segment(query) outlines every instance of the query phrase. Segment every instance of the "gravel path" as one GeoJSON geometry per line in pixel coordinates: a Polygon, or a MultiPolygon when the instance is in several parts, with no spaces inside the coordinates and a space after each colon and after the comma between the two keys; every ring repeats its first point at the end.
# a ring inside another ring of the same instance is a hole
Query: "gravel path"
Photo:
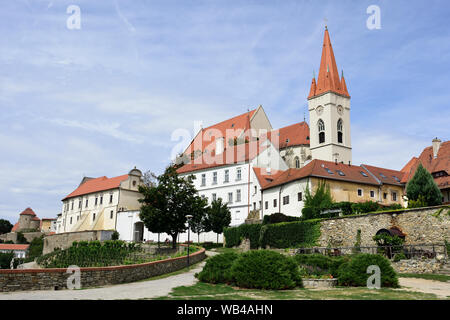
{"type": "Polygon", "coordinates": [[[399,278],[399,283],[401,287],[404,287],[404,290],[419,292],[435,294],[440,298],[450,298],[450,282],[443,282],[424,279],[418,278],[399,278]]]}
{"type": "MultiPolygon", "coordinates": [[[[173,288],[180,286],[189,286],[194,284],[198,281],[194,276],[194,274],[201,271],[206,261],[203,261],[194,268],[184,273],[175,275],[160,279],[137,282],[124,284],[107,286],[99,288],[95,288],[78,290],[60,290],[56,291],[52,290],[28,291],[5,293],[0,293],[0,300],[96,300],[133,299],[153,298],[167,295],[171,292],[173,288]]],[[[207,252],[208,256],[214,255],[214,252],[207,252]]]]}

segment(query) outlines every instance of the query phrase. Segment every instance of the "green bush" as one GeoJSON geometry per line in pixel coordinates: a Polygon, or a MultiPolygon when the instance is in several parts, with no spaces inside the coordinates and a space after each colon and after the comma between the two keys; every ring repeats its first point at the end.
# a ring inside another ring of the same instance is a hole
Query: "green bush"
{"type": "Polygon", "coordinates": [[[395,254],[393,261],[395,262],[399,262],[398,261],[407,259],[406,255],[405,254],[401,252],[402,253],[399,253],[395,254]]]}
{"type": "Polygon", "coordinates": [[[261,228],[260,242],[260,246],[264,248],[268,245],[272,248],[287,248],[297,246],[309,247],[315,245],[320,235],[320,222],[317,220],[311,220],[307,221],[303,221],[265,225],[261,228]]]}
{"type": "Polygon", "coordinates": [[[351,205],[353,214],[362,214],[370,212],[374,212],[378,210],[379,210],[380,207],[378,203],[373,201],[366,201],[364,202],[358,203],[354,203],[351,205]]]}
{"type": "Polygon", "coordinates": [[[251,249],[256,249],[260,247],[260,241],[259,243],[260,238],[261,224],[243,224],[237,227],[224,228],[224,236],[226,240],[226,247],[231,248],[229,247],[234,247],[240,245],[241,241],[246,238],[250,240],[250,245],[251,249]]]}
{"type": "Polygon", "coordinates": [[[331,274],[335,279],[338,275],[338,268],[344,263],[349,261],[351,257],[347,256],[331,257],[320,254],[297,254],[294,258],[298,264],[306,270],[309,275],[320,275],[331,274]]]}
{"type": "Polygon", "coordinates": [[[367,268],[372,265],[376,265],[380,268],[381,274],[381,287],[392,287],[396,288],[399,287],[397,275],[390,264],[389,260],[382,256],[374,254],[359,254],[352,257],[349,262],[342,263],[338,269],[338,284],[342,286],[366,286],[368,277],[371,275],[367,273],[367,268]]]}
{"type": "Polygon", "coordinates": [[[119,240],[120,235],[119,235],[118,231],[114,231],[111,236],[111,240],[119,240]]]}
{"type": "Polygon", "coordinates": [[[239,287],[276,290],[294,288],[302,285],[301,277],[298,266],[294,259],[276,252],[267,250],[254,250],[242,254],[234,263],[231,270],[235,282],[239,287]]]}
{"type": "Polygon", "coordinates": [[[265,215],[263,219],[263,225],[268,224],[272,224],[284,222],[288,222],[299,221],[303,219],[299,217],[297,217],[284,215],[283,213],[275,213],[271,215],[265,215]]]}
{"type": "Polygon", "coordinates": [[[43,252],[43,247],[44,243],[43,240],[44,236],[42,235],[41,237],[35,238],[31,241],[28,252],[28,255],[25,261],[28,262],[34,261],[34,259],[41,256],[43,252]]]}
{"type": "Polygon", "coordinates": [[[14,253],[11,251],[12,252],[1,253],[0,251],[0,269],[10,269],[10,265],[11,261],[14,257],[14,253]]]}
{"type": "Polygon", "coordinates": [[[28,244],[28,242],[22,232],[17,232],[17,237],[16,242],[19,244],[28,244]]]}
{"type": "Polygon", "coordinates": [[[207,260],[205,265],[200,273],[197,274],[197,277],[200,281],[210,283],[231,283],[233,280],[231,269],[233,262],[240,256],[236,253],[232,252],[228,252],[226,253],[220,254],[212,257],[207,260]]]}

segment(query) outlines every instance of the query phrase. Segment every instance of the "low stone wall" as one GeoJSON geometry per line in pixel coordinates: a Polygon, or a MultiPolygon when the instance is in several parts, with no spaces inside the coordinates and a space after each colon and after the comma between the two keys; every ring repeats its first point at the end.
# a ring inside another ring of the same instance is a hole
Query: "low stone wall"
{"type": "MultiPolygon", "coordinates": [[[[0,239],[4,241],[12,241],[15,243],[17,243],[17,233],[15,232],[12,232],[8,233],[0,235],[0,239]]],[[[27,241],[27,242],[31,243],[32,240],[41,236],[45,234],[41,232],[26,232],[28,233],[23,233],[24,236],[27,241]]]]}
{"type": "Polygon", "coordinates": [[[418,259],[409,259],[407,260],[401,260],[397,262],[390,261],[392,266],[397,273],[414,273],[418,274],[427,273],[435,273],[441,269],[445,262],[446,261],[434,259],[426,259],[422,260],[418,259]]]}
{"type": "Polygon", "coordinates": [[[357,232],[361,229],[361,246],[373,246],[377,244],[372,239],[380,229],[389,229],[395,227],[399,229],[406,235],[405,240],[405,244],[419,244],[426,243],[443,244],[445,239],[450,236],[450,206],[445,206],[429,207],[398,211],[389,211],[355,216],[334,218],[321,221],[321,235],[318,241],[318,246],[349,247],[354,246],[357,240],[357,232]]]}
{"type": "Polygon", "coordinates": [[[337,279],[302,279],[303,286],[306,288],[328,288],[335,287],[337,284],[337,279]]]}
{"type": "MultiPolygon", "coordinates": [[[[187,266],[187,256],[134,265],[104,267],[80,268],[81,286],[83,288],[132,282],[180,270],[187,266]]],[[[66,289],[68,277],[72,274],[67,273],[67,269],[61,268],[50,268],[48,269],[8,270],[0,270],[0,291],[5,292],[27,290],[47,290],[66,289]]],[[[190,255],[190,264],[197,263],[205,258],[205,249],[203,249],[190,255]]]]}
{"type": "Polygon", "coordinates": [[[65,249],[70,247],[74,241],[90,241],[99,240],[101,241],[110,240],[112,235],[114,231],[110,230],[97,230],[91,231],[70,232],[51,235],[44,238],[43,255],[54,251],[54,248],[65,249]]]}

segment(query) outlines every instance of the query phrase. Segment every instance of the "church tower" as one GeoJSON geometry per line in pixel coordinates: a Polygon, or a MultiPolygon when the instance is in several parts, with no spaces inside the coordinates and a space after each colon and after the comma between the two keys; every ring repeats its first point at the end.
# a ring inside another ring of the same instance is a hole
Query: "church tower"
{"type": "Polygon", "coordinates": [[[347,164],[352,161],[352,156],[350,122],[350,99],[343,73],[340,78],[337,67],[327,27],[325,27],[325,31],[321,61],[317,82],[314,74],[311,86],[310,93],[308,97],[308,104],[310,119],[310,147],[312,159],[342,162],[347,164]]]}

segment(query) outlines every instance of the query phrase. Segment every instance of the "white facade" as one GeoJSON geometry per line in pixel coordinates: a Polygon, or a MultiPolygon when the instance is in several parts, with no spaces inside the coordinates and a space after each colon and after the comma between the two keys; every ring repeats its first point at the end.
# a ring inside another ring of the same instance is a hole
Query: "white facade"
{"type": "Polygon", "coordinates": [[[341,162],[347,164],[352,161],[351,135],[350,126],[350,98],[332,92],[328,92],[308,100],[310,120],[310,147],[312,159],[316,159],[341,162]],[[319,135],[322,130],[324,133],[324,142],[319,141],[319,135]],[[339,141],[339,130],[342,134],[342,142],[339,141]],[[339,120],[342,125],[338,127],[339,120]],[[323,127],[319,124],[323,122],[323,127]]]}

